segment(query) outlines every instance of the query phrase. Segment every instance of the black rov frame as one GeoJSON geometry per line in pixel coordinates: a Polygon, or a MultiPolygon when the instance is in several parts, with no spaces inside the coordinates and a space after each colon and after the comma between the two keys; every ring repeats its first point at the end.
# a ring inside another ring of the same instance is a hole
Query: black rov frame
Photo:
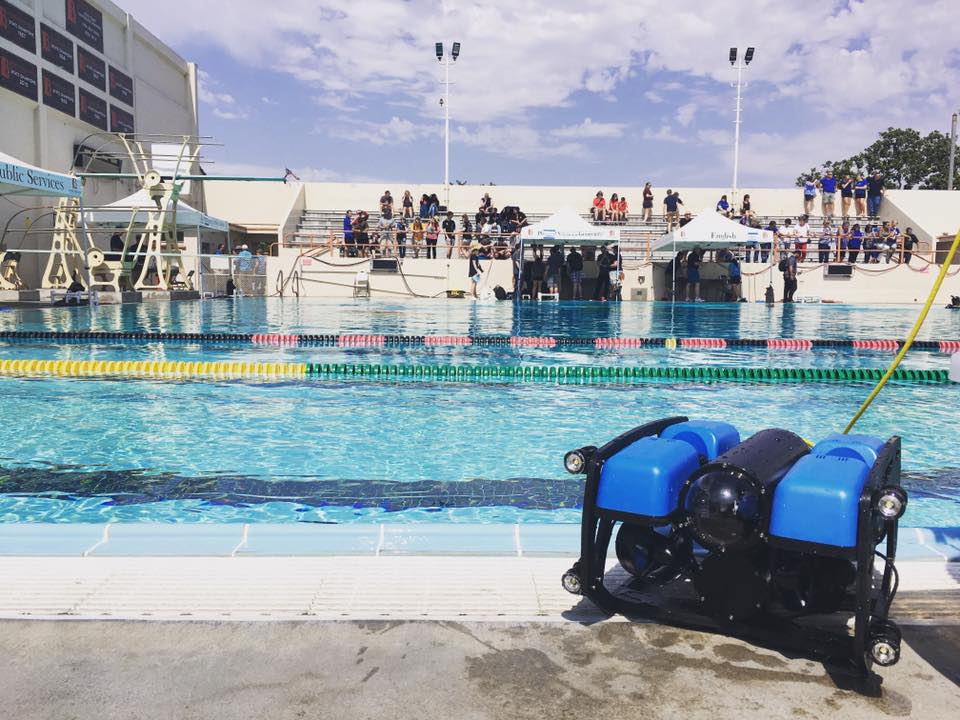
{"type": "MultiPolygon", "coordinates": [[[[581,552],[579,560],[563,575],[562,584],[568,592],[585,596],[604,612],[652,621],[684,629],[724,634],[766,647],[851,665],[858,674],[868,676],[874,663],[889,667],[899,660],[901,634],[898,627],[887,617],[898,587],[898,576],[895,566],[898,517],[886,519],[876,511],[881,490],[895,488],[907,497],[900,487],[901,439],[894,435],[884,445],[869,473],[859,500],[857,542],[855,549],[772,538],[763,529],[772,549],[847,560],[857,564],[854,584],[855,616],[853,635],[797,623],[798,615],[780,616],[768,611],[748,621],[730,622],[712,617],[698,601],[669,601],[663,605],[616,595],[603,584],[608,549],[617,522],[657,528],[672,523],[675,531],[684,532],[688,523],[681,509],[664,518],[652,518],[598,508],[596,502],[601,473],[605,461],[641,438],[658,435],[670,426],[689,419],[678,416],[655,421],[632,429],[598,448],[581,448],[585,484],[581,532],[581,552]],[[877,556],[885,561],[879,588],[874,585],[874,561],[877,556]],[[875,546],[886,539],[886,554],[879,553],[875,546]]],[[[678,576],[689,578],[698,570],[693,554],[667,583],[678,576]]]]}

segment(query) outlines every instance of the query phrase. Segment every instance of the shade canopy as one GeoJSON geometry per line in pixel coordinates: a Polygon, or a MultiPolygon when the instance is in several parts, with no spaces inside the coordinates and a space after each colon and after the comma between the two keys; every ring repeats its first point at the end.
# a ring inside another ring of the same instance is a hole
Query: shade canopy
{"type": "Polygon", "coordinates": [[[528,226],[521,230],[521,238],[524,243],[542,243],[586,245],[603,245],[620,243],[620,230],[616,227],[593,225],[585,220],[573,209],[566,208],[558,211],[542,221],[528,226]]]}
{"type": "MultiPolygon", "coordinates": [[[[85,220],[88,225],[101,225],[126,226],[130,221],[132,213],[136,212],[135,224],[142,225],[148,221],[148,211],[156,209],[156,203],[144,189],[101,208],[92,209],[86,212],[85,220]]],[[[208,215],[192,207],[180,199],[176,205],[176,229],[199,228],[222,232],[226,232],[230,229],[228,222],[208,215]]],[[[167,209],[172,211],[172,202],[167,209]]]]}
{"type": "Polygon", "coordinates": [[[661,236],[653,245],[653,251],[684,251],[699,248],[706,250],[726,248],[745,245],[749,243],[773,242],[774,236],[771,231],[753,228],[731,220],[711,209],[702,211],[683,227],[661,236]]]}
{"type": "Polygon", "coordinates": [[[79,178],[69,175],[48,171],[23,162],[0,151],[0,195],[20,195],[50,197],[82,197],[82,186],[79,178]]]}

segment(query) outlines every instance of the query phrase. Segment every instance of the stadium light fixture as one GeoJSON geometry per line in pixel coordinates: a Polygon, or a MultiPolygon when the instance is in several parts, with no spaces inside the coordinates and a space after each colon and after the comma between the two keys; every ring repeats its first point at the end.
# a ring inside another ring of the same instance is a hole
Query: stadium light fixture
{"type": "Polygon", "coordinates": [[[435,45],[435,50],[438,61],[442,61],[444,53],[443,43],[438,41],[435,45]]]}
{"type": "Polygon", "coordinates": [[[748,47],[745,54],[744,61],[745,65],[749,65],[753,58],[755,49],[752,47],[748,47]]]}
{"type": "Polygon", "coordinates": [[[461,44],[458,42],[454,42],[452,46],[452,53],[451,51],[452,58],[455,62],[458,58],[460,53],[461,44]]]}
{"type": "Polygon", "coordinates": [[[737,58],[737,48],[733,47],[729,49],[729,60],[731,65],[735,65],[737,58]]]}

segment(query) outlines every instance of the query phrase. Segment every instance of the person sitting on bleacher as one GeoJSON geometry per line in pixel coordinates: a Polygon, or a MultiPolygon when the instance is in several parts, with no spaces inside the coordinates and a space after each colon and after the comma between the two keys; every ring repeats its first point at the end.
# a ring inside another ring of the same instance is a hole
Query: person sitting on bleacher
{"type": "Polygon", "coordinates": [[[601,191],[597,191],[590,210],[591,216],[594,222],[603,222],[607,216],[606,202],[601,191]]]}

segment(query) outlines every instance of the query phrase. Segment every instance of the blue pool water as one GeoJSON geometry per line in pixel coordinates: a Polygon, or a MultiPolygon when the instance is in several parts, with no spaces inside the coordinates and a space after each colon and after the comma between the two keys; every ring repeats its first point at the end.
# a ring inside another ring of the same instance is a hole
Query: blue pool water
{"type": "MultiPolygon", "coordinates": [[[[633,426],[667,414],[735,421],[743,435],[771,426],[787,427],[813,440],[843,427],[870,389],[865,385],[644,384],[635,386],[477,385],[360,382],[168,382],[3,378],[0,383],[6,420],[0,427],[0,521],[87,522],[119,521],[330,522],[577,522],[582,480],[563,473],[560,459],[568,448],[600,443],[633,426]]],[[[525,335],[903,338],[915,318],[916,308],[861,309],[836,306],[675,306],[640,303],[622,304],[479,305],[467,302],[412,303],[248,299],[221,301],[11,312],[0,315],[0,330],[437,334],[521,334],[525,335]]],[[[0,357],[209,359],[225,357],[263,360],[405,362],[705,364],[834,367],[885,367],[890,353],[839,350],[803,352],[634,350],[580,353],[502,348],[418,348],[378,349],[211,347],[196,345],[75,345],[0,343],[0,357]]],[[[905,521],[908,526],[960,526],[960,465],[955,448],[960,386],[891,386],[861,422],[857,431],[904,437],[904,469],[912,497],[905,521]]],[[[942,340],[960,338],[960,317],[935,311],[921,337],[942,340]]],[[[947,356],[922,352],[909,355],[911,367],[946,367],[947,356]]]]}

